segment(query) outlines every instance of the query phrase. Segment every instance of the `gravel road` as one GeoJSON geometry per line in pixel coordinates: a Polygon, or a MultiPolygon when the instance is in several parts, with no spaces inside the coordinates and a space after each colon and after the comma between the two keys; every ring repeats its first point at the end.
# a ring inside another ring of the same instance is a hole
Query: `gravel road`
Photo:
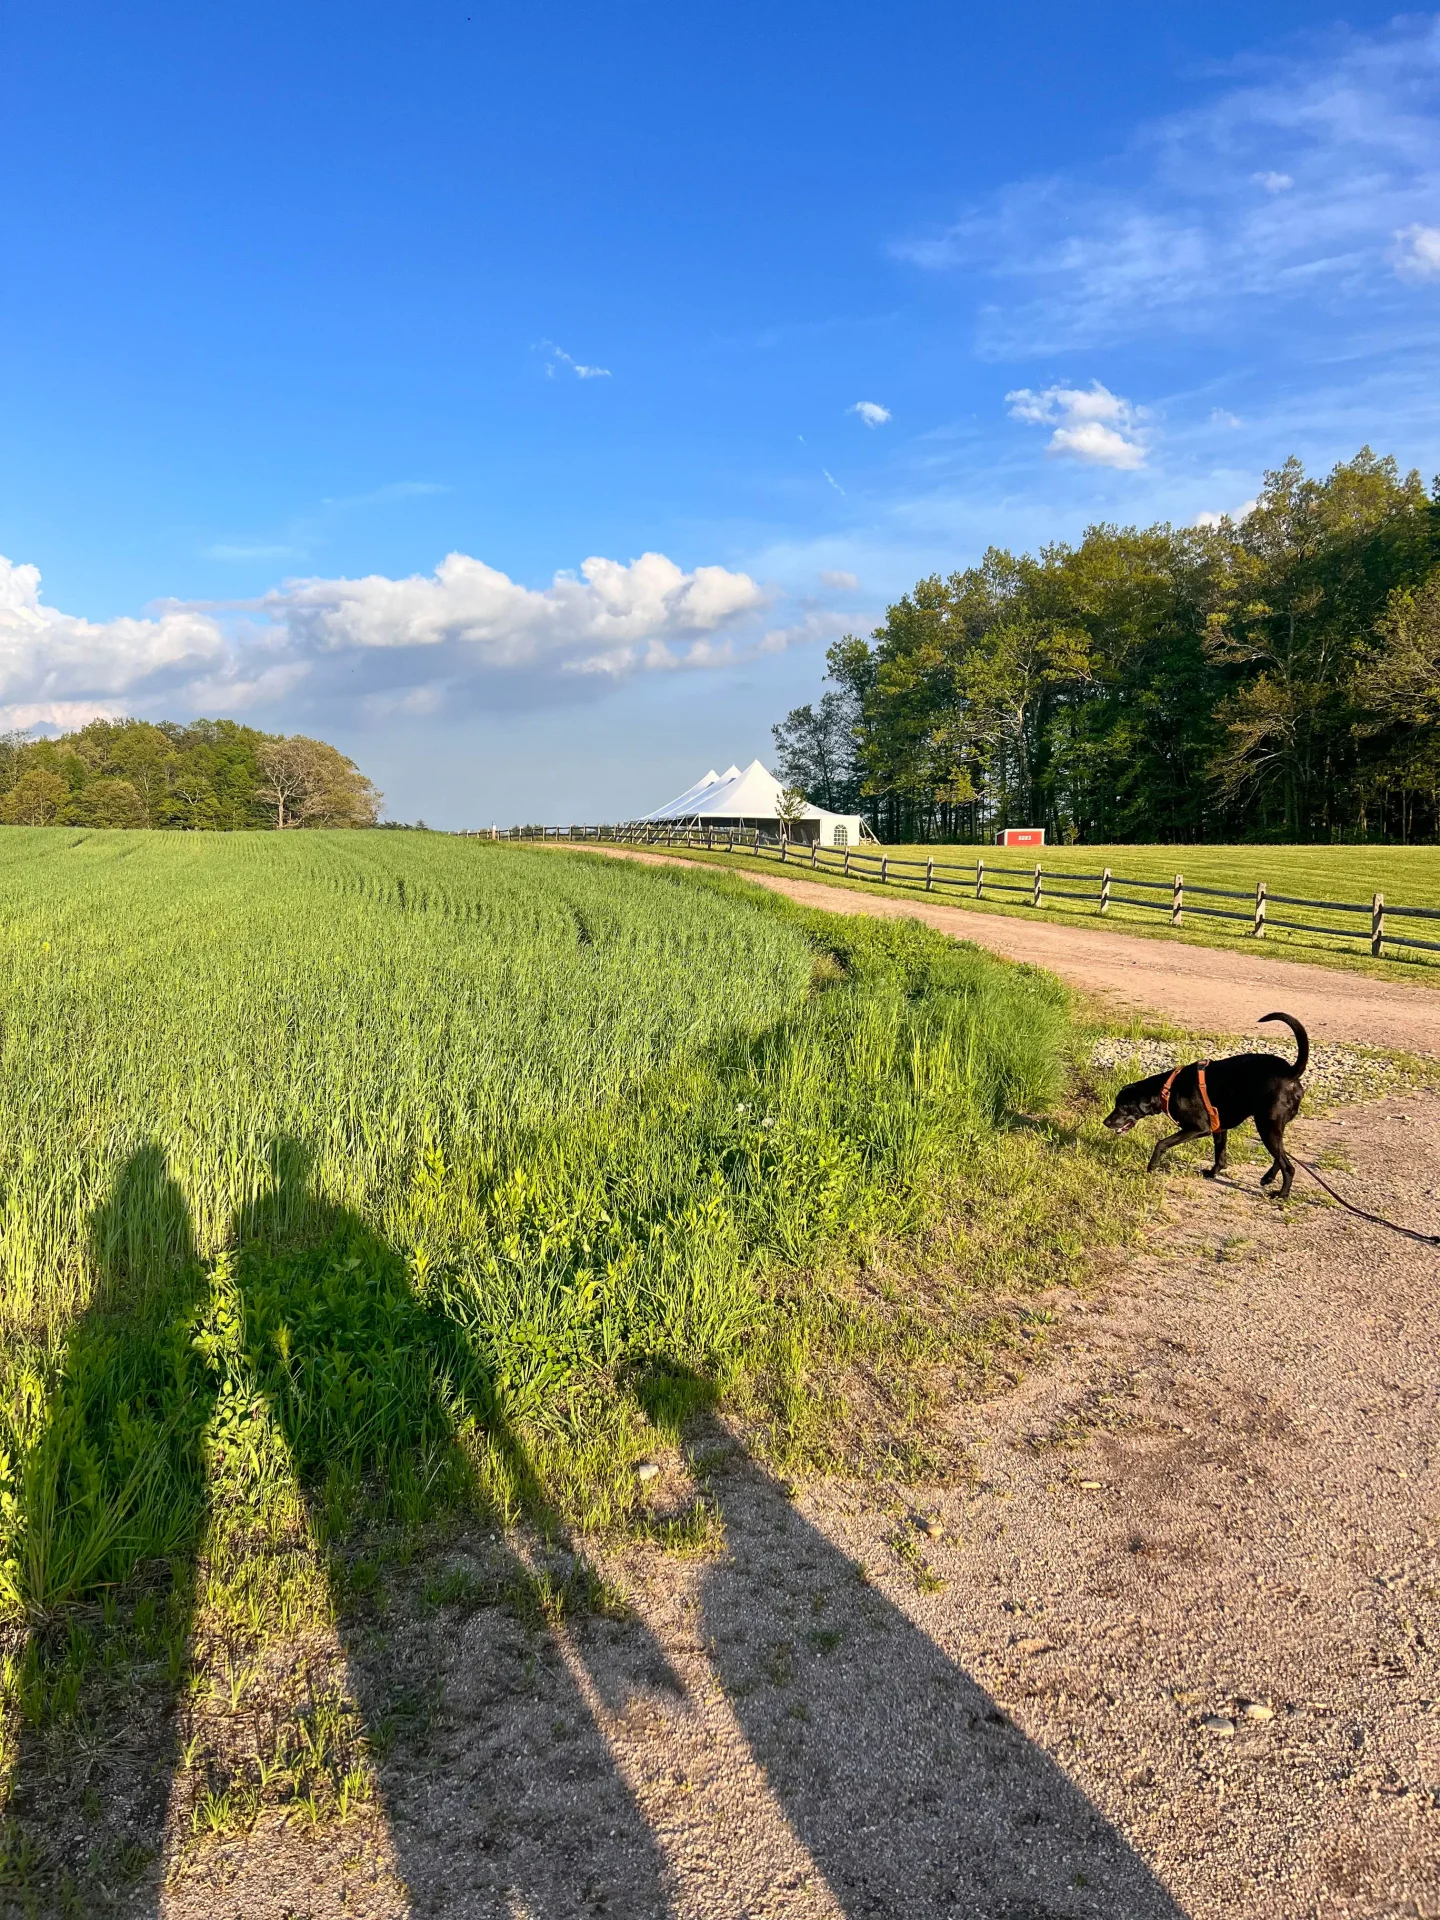
{"type": "MultiPolygon", "coordinates": [[[[550,1636],[491,1608],[449,1610],[351,1669],[359,1689],[426,1682],[440,1704],[423,1756],[382,1766],[382,1806],[341,1832],[275,1826],[191,1860],[164,1900],[169,1920],[279,1920],[286,1914],[548,1920],[603,1914],[634,1920],[941,1920],[1375,1920],[1440,1915],[1440,1395],[1434,1338],[1440,1256],[1306,1195],[1283,1208],[1258,1192],[1252,1163],[1223,1185],[1198,1178],[1199,1151],[1168,1185],[1177,1220],[1087,1299],[1061,1298],[1058,1345],[1015,1389],[955,1413],[974,1473],[928,1489],[822,1482],[794,1497],[718,1435],[704,1471],[726,1526],[726,1550],[709,1562],[635,1551],[612,1563],[635,1603],[627,1620],[581,1618],[550,1636]]],[[[1352,1169],[1330,1176],[1417,1226],[1440,1231],[1440,1094],[1413,1091],[1296,1125],[1300,1151],[1352,1169]]],[[[652,1489],[658,1504],[686,1498],[691,1463],[672,1457],[652,1489]]],[[[515,1543],[457,1542],[454,1564],[480,1571],[515,1543]]]]}
{"type": "MultiPolygon", "coordinates": [[[[1249,1031],[1258,1014],[1280,1006],[1300,1017],[1315,1038],[1424,1054],[1440,1052],[1440,987],[1372,979],[1367,975],[1247,952],[1216,949],[991,914],[906,898],[864,894],[770,872],[741,871],[746,879],[805,905],[829,911],[910,917],[1010,958],[1044,967],[1071,984],[1131,1008],[1157,1013],[1187,1028],[1207,1032],[1249,1031]]],[[[607,855],[658,864],[694,864],[663,855],[594,847],[607,855]]]]}

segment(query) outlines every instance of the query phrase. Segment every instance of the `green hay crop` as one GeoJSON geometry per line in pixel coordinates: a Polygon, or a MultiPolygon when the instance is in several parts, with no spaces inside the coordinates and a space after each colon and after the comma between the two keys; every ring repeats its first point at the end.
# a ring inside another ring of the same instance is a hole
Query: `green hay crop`
{"type": "Polygon", "coordinates": [[[414,835],[183,836],[14,830],[0,837],[0,1195],[0,1562],[5,1606],[38,1617],[163,1555],[188,1565],[219,1489],[231,1512],[262,1511],[267,1487],[298,1486],[321,1544],[365,1516],[408,1523],[468,1494],[503,1512],[551,1510],[593,1525],[622,1517],[641,1416],[634,1382],[666,1371],[717,1392],[774,1363],[790,1327],[826,1324],[787,1305],[786,1283],[853,1247],[923,1227],[945,1182],[1015,1108],[1040,1106],[1055,1086],[1068,1019],[1057,988],[915,927],[805,915],[727,881],[414,835]]]}

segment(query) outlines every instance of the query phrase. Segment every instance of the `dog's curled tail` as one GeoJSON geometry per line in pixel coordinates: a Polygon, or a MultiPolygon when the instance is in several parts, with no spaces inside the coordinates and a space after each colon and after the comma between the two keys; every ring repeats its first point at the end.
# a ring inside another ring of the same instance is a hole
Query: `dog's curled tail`
{"type": "Polygon", "coordinates": [[[1304,1073],[1308,1064],[1310,1049],[1308,1035],[1300,1021],[1287,1013],[1276,1011],[1260,1017],[1260,1024],[1271,1022],[1279,1022],[1287,1025],[1295,1036],[1297,1044],[1297,1057],[1292,1070],[1297,1078],[1304,1073]]]}

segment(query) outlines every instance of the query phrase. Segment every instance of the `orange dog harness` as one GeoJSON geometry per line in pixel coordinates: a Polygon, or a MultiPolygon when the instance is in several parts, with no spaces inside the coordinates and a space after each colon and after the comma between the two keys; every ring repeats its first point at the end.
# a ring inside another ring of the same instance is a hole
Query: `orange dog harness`
{"type": "MultiPolygon", "coordinates": [[[[1213,1136],[1222,1130],[1218,1112],[1209,1098],[1204,1069],[1211,1063],[1208,1059],[1197,1063],[1197,1075],[1199,1096],[1209,1121],[1209,1131],[1213,1136]]],[[[1170,1094],[1173,1084],[1184,1067],[1177,1067],[1167,1078],[1162,1089],[1160,1099],[1161,1111],[1170,1119],[1170,1094]]]]}

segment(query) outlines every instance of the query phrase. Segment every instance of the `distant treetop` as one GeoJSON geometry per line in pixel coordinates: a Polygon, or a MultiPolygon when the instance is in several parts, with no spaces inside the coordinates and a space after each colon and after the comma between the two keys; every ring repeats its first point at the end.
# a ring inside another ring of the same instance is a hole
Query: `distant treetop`
{"type": "Polygon", "coordinates": [[[125,720],[96,720],[75,732],[33,741],[23,732],[0,733],[0,822],[7,824],[229,831],[258,828],[365,827],[377,825],[382,796],[349,759],[328,743],[301,736],[273,736],[228,720],[200,720],[187,724],[125,720]]]}

